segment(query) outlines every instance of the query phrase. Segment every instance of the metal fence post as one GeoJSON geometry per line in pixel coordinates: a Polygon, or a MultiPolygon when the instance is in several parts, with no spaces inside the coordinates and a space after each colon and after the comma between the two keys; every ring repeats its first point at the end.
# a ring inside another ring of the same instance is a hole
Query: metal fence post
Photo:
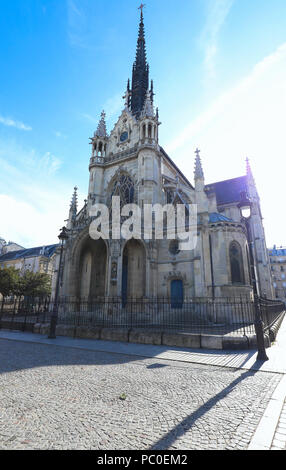
{"type": "Polygon", "coordinates": [[[256,294],[254,297],[255,319],[255,327],[257,342],[257,350],[258,348],[257,360],[262,361],[266,361],[270,358],[267,357],[264,341],[264,337],[263,324],[261,316],[260,303],[260,298],[259,300],[256,294]]]}

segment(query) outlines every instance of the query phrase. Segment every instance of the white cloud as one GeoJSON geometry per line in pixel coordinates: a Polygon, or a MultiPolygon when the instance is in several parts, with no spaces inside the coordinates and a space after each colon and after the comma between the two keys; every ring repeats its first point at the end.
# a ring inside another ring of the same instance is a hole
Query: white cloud
{"type": "Polygon", "coordinates": [[[215,75],[215,60],[218,50],[218,44],[219,34],[222,27],[225,22],[233,4],[234,0],[208,0],[207,5],[207,12],[206,23],[201,35],[200,41],[204,50],[204,64],[208,78],[212,79],[215,75]]]}
{"type": "Polygon", "coordinates": [[[262,206],[268,243],[285,244],[286,240],[286,220],[283,216],[285,196],[286,152],[285,126],[286,118],[286,42],[271,54],[255,65],[249,75],[243,79],[234,87],[222,95],[206,110],[184,128],[176,138],[165,147],[168,152],[176,161],[184,172],[191,178],[190,170],[193,166],[195,148],[199,147],[202,151],[201,155],[207,182],[211,183],[217,181],[238,176],[245,173],[245,157],[249,157],[261,199],[262,206]]]}
{"type": "Polygon", "coordinates": [[[64,224],[64,220],[68,217],[69,204],[73,187],[57,179],[57,172],[61,163],[60,159],[48,152],[40,156],[35,150],[25,149],[12,141],[4,142],[0,140],[0,165],[1,169],[0,176],[0,232],[2,237],[16,242],[26,247],[48,244],[57,242],[58,231],[64,224]]]}
{"type": "Polygon", "coordinates": [[[110,98],[106,100],[106,101],[103,106],[104,111],[105,109],[107,119],[109,120],[115,116],[116,116],[123,110],[124,106],[123,97],[122,99],[123,93],[117,93],[117,94],[110,98]]]}
{"type": "Polygon", "coordinates": [[[6,118],[0,115],[0,123],[6,126],[13,127],[14,127],[21,130],[27,131],[31,131],[32,129],[32,128],[19,121],[16,121],[10,118],[6,118]]]}
{"type": "Polygon", "coordinates": [[[54,133],[56,137],[66,139],[67,137],[66,135],[59,131],[54,131],[54,133]]]}
{"type": "Polygon", "coordinates": [[[96,118],[87,113],[81,113],[81,117],[89,121],[95,125],[97,125],[99,123],[100,117],[96,118]]]}
{"type": "Polygon", "coordinates": [[[87,47],[86,34],[86,22],[87,18],[82,8],[79,3],[75,0],[67,0],[66,6],[67,6],[68,27],[67,31],[70,45],[74,47],[85,48],[87,47]]]}
{"type": "MultiPolygon", "coordinates": [[[[107,123],[112,125],[112,120],[116,115],[116,119],[118,116],[124,108],[124,104],[122,96],[124,94],[120,93],[117,93],[117,94],[107,99],[103,105],[102,106],[102,110],[104,110],[106,114],[106,119],[107,123]]],[[[91,115],[87,113],[81,113],[80,116],[85,119],[92,123],[96,129],[100,119],[100,115],[96,116],[91,115]]]]}

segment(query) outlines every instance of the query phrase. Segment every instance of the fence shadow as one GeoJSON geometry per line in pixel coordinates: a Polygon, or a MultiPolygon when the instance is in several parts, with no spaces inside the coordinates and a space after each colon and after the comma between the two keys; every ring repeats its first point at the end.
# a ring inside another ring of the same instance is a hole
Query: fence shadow
{"type": "Polygon", "coordinates": [[[244,380],[256,374],[261,366],[261,362],[257,361],[250,370],[244,372],[228,386],[223,390],[203,404],[194,412],[188,416],[183,420],[175,427],[167,433],[159,440],[150,447],[149,450],[166,450],[170,448],[178,438],[181,438],[184,434],[190,430],[197,420],[198,420],[211,410],[212,408],[216,406],[219,401],[224,399],[228,395],[231,393],[234,388],[244,380]]]}

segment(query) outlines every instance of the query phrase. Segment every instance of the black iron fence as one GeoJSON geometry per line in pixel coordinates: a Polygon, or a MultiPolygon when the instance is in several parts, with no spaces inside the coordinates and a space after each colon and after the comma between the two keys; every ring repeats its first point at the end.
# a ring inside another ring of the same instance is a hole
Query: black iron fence
{"type": "MultiPolygon", "coordinates": [[[[260,318],[263,322],[263,327],[266,333],[284,314],[286,305],[282,302],[265,299],[258,299],[257,306],[252,300],[243,298],[219,298],[214,300],[207,298],[186,299],[182,302],[172,302],[167,298],[145,299],[128,299],[123,302],[121,298],[105,298],[89,300],[70,298],[59,299],[57,306],[58,314],[57,324],[62,325],[108,328],[141,328],[161,330],[173,330],[197,333],[229,335],[241,336],[255,334],[256,309],[258,304],[260,318]]],[[[53,299],[25,298],[12,298],[0,301],[0,328],[17,329],[32,331],[35,323],[49,323],[54,306],[53,299]]]]}

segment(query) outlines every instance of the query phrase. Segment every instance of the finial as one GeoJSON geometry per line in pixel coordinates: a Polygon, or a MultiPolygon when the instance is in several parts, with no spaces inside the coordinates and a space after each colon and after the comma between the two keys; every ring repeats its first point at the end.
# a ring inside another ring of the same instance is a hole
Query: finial
{"type": "Polygon", "coordinates": [[[197,148],[195,152],[196,156],[195,163],[195,179],[204,178],[204,175],[201,162],[200,155],[200,150],[197,148]]]}
{"type": "Polygon", "coordinates": [[[149,117],[153,118],[154,117],[154,113],[153,104],[151,99],[151,95],[150,91],[146,91],[146,96],[143,108],[141,115],[143,117],[149,117]]]}
{"type": "Polygon", "coordinates": [[[249,183],[255,186],[255,182],[254,178],[250,164],[249,158],[247,156],[246,161],[246,175],[249,183]]]}
{"type": "Polygon", "coordinates": [[[70,208],[70,212],[72,215],[72,219],[74,219],[76,217],[77,213],[77,192],[78,188],[76,185],[74,188],[74,192],[72,198],[70,208]]]}
{"type": "Polygon", "coordinates": [[[248,174],[252,173],[250,165],[250,162],[248,157],[246,157],[246,170],[247,174],[248,174]]]}
{"type": "Polygon", "coordinates": [[[143,7],[144,9],[146,5],[141,3],[141,4],[138,9],[138,10],[141,9],[141,20],[143,17],[143,7]]]}
{"type": "Polygon", "coordinates": [[[105,138],[107,137],[107,133],[105,120],[106,114],[104,110],[101,113],[101,118],[98,125],[96,132],[94,133],[94,137],[101,137],[105,138]]]}

